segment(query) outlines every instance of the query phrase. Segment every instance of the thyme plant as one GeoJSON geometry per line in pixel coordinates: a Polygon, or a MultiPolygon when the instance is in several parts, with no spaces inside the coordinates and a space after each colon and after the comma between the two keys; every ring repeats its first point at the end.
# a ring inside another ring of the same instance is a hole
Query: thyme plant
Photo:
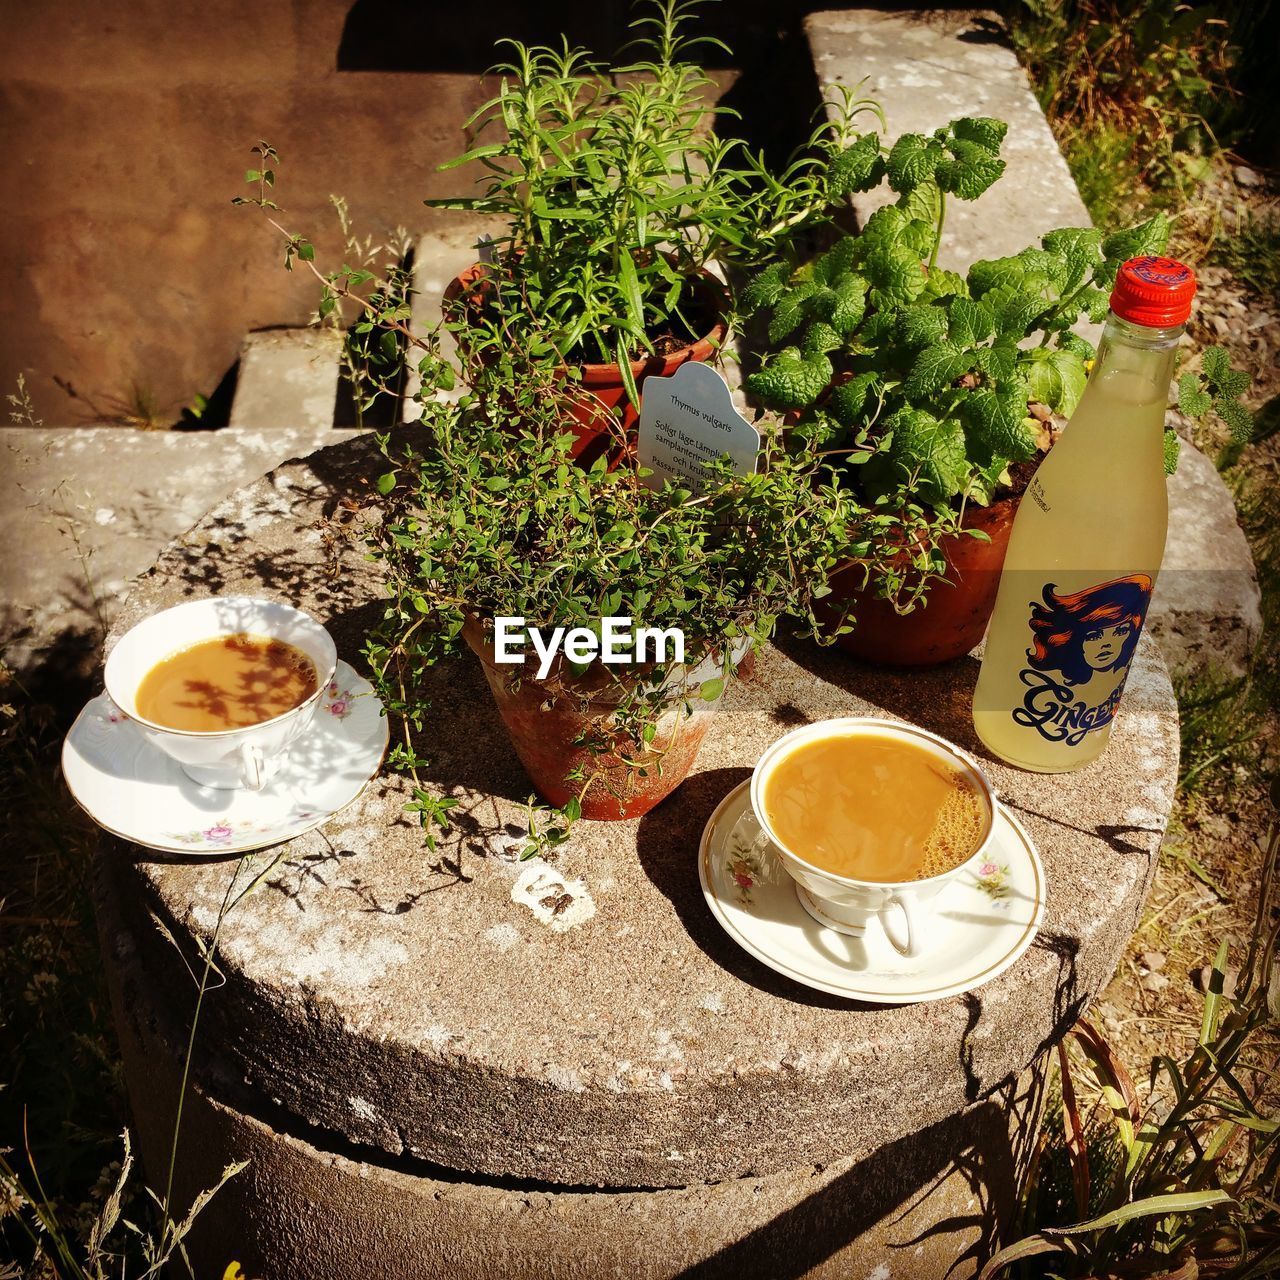
{"type": "MultiPolygon", "coordinates": [[[[742,477],[715,463],[701,493],[669,481],[655,489],[634,465],[610,471],[602,460],[589,469],[571,463],[563,419],[545,388],[532,376],[511,384],[506,399],[465,397],[458,405],[428,402],[423,422],[410,433],[382,442],[392,468],[379,481],[386,508],[372,545],[386,578],[389,602],[365,650],[381,697],[405,729],[390,759],[414,777],[412,806],[428,832],[448,819],[448,804],[420,784],[414,736],[430,714],[422,693],[426,670],[461,651],[464,626],[500,615],[525,617],[531,627],[585,627],[600,634],[603,617],[631,616],[637,625],[684,631],[686,669],[711,656],[719,674],[691,688],[671,662],[635,667],[573,667],[570,674],[614,683],[610,711],[587,747],[598,760],[622,754],[637,770],[662,769],[654,738],[659,719],[697,698],[716,699],[735,674],[734,658],[767,640],[782,616],[795,616],[803,633],[818,634],[814,606],[827,592],[828,575],[852,557],[875,558],[887,526],[898,527],[899,516],[859,506],[849,489],[831,484],[827,462],[817,451],[782,448],[777,430],[766,435],[758,472],[742,477]]],[[[557,815],[536,818],[525,852],[530,855],[562,839],[590,787],[614,787],[604,767],[565,777],[578,793],[557,815]]]]}

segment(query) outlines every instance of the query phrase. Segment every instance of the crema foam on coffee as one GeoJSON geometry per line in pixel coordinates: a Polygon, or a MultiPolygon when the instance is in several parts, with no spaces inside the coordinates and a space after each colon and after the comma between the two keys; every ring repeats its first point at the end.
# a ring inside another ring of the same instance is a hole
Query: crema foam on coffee
{"type": "Polygon", "coordinates": [[[872,732],[848,732],[801,743],[773,764],[763,787],[763,804],[774,835],[797,857],[833,874],[865,881],[899,883],[928,878],[951,870],[968,860],[979,848],[991,823],[987,801],[970,777],[933,752],[895,736],[872,732]]]}

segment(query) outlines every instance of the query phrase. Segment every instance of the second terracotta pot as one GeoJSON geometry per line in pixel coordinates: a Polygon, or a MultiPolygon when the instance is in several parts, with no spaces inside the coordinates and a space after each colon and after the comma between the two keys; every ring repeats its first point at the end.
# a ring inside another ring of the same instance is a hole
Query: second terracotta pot
{"type": "Polygon", "coordinates": [[[1013,496],[985,507],[970,504],[962,520],[962,528],[986,533],[986,540],[962,532],[942,540],[941,549],[947,561],[946,581],[935,581],[928,590],[926,601],[905,614],[897,612],[890,601],[875,597],[874,589],[861,589],[861,571],[852,567],[833,576],[827,612],[834,619],[851,604],[856,623],[852,632],[838,639],[840,646],[861,659],[883,665],[919,666],[943,663],[968,653],[982,638],[992,612],[1019,498],[1013,496]]]}
{"type": "Polygon", "coordinates": [[[462,635],[479,660],[515,750],[540,796],[557,808],[581,793],[582,817],[598,820],[623,820],[641,816],[662,801],[683,782],[693,764],[711,720],[722,701],[723,690],[710,701],[700,695],[701,686],[721,673],[719,663],[711,658],[694,667],[672,667],[668,680],[672,700],[658,720],[652,742],[639,750],[629,734],[617,729],[617,710],[627,696],[626,666],[606,672],[595,666],[582,677],[572,675],[562,657],[557,657],[545,681],[534,678],[532,665],[497,664],[491,635],[478,619],[471,618],[462,635]],[[583,793],[585,780],[594,779],[583,793]]]}

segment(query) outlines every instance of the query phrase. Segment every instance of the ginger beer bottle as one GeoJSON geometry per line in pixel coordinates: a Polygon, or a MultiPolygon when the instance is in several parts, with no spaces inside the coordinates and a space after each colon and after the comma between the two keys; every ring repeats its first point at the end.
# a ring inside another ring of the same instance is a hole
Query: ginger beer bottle
{"type": "Polygon", "coordinates": [[[1012,531],[973,704],[974,725],[979,738],[996,755],[1016,766],[1044,772],[1070,771],[1093,761],[1105,749],[1163,556],[1167,527],[1167,500],[1163,458],[1165,413],[1174,357],[1197,285],[1187,266],[1166,257],[1141,257],[1127,261],[1119,271],[1094,368],[1066,431],[1041,464],[1020,505],[1012,531]]]}

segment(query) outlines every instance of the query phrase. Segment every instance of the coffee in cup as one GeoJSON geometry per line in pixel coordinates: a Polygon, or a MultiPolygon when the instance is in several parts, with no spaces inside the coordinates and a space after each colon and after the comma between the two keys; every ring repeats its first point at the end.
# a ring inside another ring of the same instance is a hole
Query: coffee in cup
{"type": "Polygon", "coordinates": [[[335,676],[337,650],[326,630],[304,612],[281,602],[251,597],[217,597],[182,604],[150,616],[121,637],[107,659],[104,681],[111,700],[151,744],[177,761],[192,781],[215,788],[260,790],[284,762],[290,745],[309,727],[323,692],[335,676]]]}
{"type": "Polygon", "coordinates": [[[941,892],[986,852],[994,829],[996,798],[975,760],[939,736],[909,724],[866,717],[852,717],[819,722],[791,731],[767,750],[756,765],[751,784],[752,805],[763,834],[776,849],[805,909],[822,923],[846,933],[860,934],[877,918],[890,942],[906,956],[919,955],[923,945],[923,922],[941,892]]]}

